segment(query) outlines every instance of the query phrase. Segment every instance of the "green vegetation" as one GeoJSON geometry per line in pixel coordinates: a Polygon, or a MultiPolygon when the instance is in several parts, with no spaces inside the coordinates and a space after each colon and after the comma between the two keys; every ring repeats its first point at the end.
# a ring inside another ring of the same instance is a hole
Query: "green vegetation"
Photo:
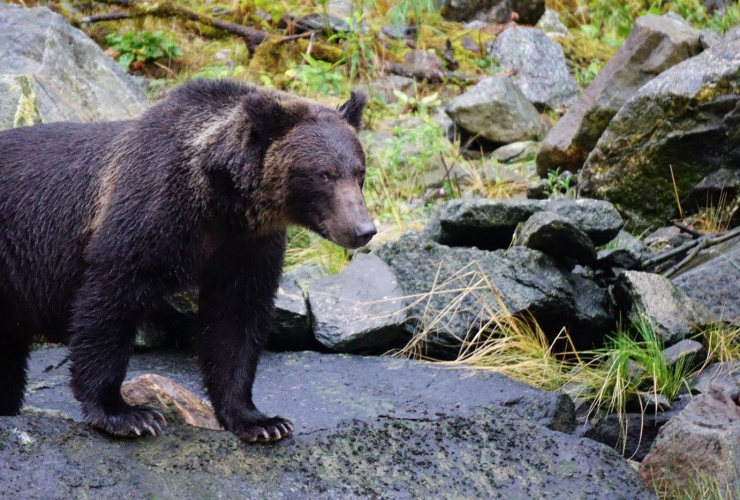
{"type": "MultiPolygon", "coordinates": [[[[135,63],[144,63],[164,58],[174,58],[181,57],[183,53],[173,36],[161,30],[152,32],[146,31],[131,31],[123,33],[111,33],[106,38],[106,42],[113,51],[118,62],[124,69],[128,69],[135,63]]],[[[143,69],[142,65],[137,69],[143,69]]]]}

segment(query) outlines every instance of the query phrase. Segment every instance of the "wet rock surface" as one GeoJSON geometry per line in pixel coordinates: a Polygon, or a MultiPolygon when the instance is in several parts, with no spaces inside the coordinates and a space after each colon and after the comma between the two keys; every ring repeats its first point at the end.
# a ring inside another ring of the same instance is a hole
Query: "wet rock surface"
{"type": "Polygon", "coordinates": [[[551,170],[558,168],[575,172],[579,170],[611,120],[630,97],[645,83],[667,69],[700,52],[700,32],[684,22],[662,16],[648,15],[637,20],[635,27],[624,44],[608,62],[576,102],[549,132],[537,157],[538,174],[543,177],[551,170]]]}
{"type": "Polygon", "coordinates": [[[516,238],[515,244],[548,253],[555,258],[565,262],[576,262],[584,264],[592,263],[596,258],[596,251],[591,239],[568,218],[549,211],[541,211],[531,216],[521,227],[516,238]]]}
{"type": "Polygon", "coordinates": [[[7,8],[0,17],[0,129],[58,121],[86,122],[129,119],[141,114],[149,103],[139,84],[121,68],[81,31],[73,27],[61,16],[45,8],[24,9],[7,8]]]}
{"type": "MultiPolygon", "coordinates": [[[[295,437],[271,446],[246,446],[229,433],[171,424],[159,438],[115,439],[103,435],[78,422],[50,415],[55,409],[79,418],[67,386],[57,382],[68,377],[66,365],[45,371],[46,366],[56,366],[66,353],[65,349],[45,349],[34,351],[31,366],[32,391],[28,404],[44,411],[26,409],[23,417],[0,417],[0,435],[7,446],[0,447],[0,473],[4,493],[15,497],[47,499],[93,496],[97,498],[237,498],[408,498],[442,495],[514,499],[545,498],[650,498],[635,473],[613,450],[594,442],[551,430],[544,426],[573,429],[573,408],[567,396],[539,391],[495,374],[474,373],[396,359],[307,353],[266,355],[257,379],[256,398],[268,413],[278,412],[295,420],[298,428],[295,437]]],[[[192,360],[181,353],[134,355],[130,377],[142,371],[161,373],[186,386],[198,385],[192,360]]]]}

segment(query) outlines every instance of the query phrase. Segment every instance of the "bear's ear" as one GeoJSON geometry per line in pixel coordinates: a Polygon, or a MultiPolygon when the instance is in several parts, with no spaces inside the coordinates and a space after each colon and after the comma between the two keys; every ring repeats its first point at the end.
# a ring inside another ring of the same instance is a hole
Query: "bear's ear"
{"type": "Polygon", "coordinates": [[[297,118],[274,99],[256,92],[252,92],[243,98],[243,107],[254,132],[261,137],[270,142],[277,140],[297,124],[297,118]]]}
{"type": "Polygon", "coordinates": [[[364,93],[358,92],[352,92],[349,100],[339,107],[338,111],[341,117],[351,125],[355,130],[359,131],[361,124],[363,111],[366,104],[366,97],[364,93]]]}

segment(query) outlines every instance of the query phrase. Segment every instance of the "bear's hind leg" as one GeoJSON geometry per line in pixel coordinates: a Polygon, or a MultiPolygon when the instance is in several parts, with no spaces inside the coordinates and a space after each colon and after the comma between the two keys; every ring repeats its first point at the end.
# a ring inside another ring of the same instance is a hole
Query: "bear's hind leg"
{"type": "Polygon", "coordinates": [[[18,415],[22,407],[27,377],[26,372],[32,337],[29,331],[21,329],[15,321],[11,321],[7,316],[3,317],[3,311],[0,309],[0,416],[9,416],[18,415]]]}

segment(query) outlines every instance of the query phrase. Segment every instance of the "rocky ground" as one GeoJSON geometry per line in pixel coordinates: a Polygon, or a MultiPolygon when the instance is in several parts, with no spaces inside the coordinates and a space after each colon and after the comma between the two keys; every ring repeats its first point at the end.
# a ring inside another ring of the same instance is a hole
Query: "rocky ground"
{"type": "MultiPolygon", "coordinates": [[[[241,78],[321,98],[357,88],[372,96],[363,139],[368,155],[367,204],[384,230],[371,245],[353,255],[339,254],[303,233],[291,236],[287,270],[278,293],[276,320],[254,393],[262,409],[294,420],[297,435],[273,446],[244,446],[214,423],[183,334],[196,313],[196,289],[169,298],[157,321],[140,325],[129,377],[127,392],[150,403],[165,401],[171,423],[162,438],[111,439],[86,427],[69,389],[64,347],[42,347],[33,352],[27,406],[20,417],[0,418],[0,498],[419,498],[652,498],[654,490],[678,492],[688,498],[739,498],[740,484],[740,299],[740,169],[740,30],[727,25],[738,8],[729,1],[725,17],[711,17],[723,32],[692,24],[667,8],[639,17],[599,63],[600,71],[585,82],[579,45],[586,29],[538,2],[439,2],[439,26],[448,37],[430,37],[422,24],[376,24],[372,8],[358,25],[344,2],[330,1],[325,14],[296,14],[272,23],[259,13],[272,36],[304,31],[278,51],[262,30],[197,46],[212,34],[189,35],[188,47],[208,53],[197,72],[144,59],[121,65],[123,52],[110,43],[111,23],[97,24],[98,9],[71,3],[31,9],[0,3],[0,129],[57,121],[92,121],[134,118],[149,104],[152,88],[165,87],[194,76],[241,78]],[[396,53],[381,63],[386,74],[364,73],[359,82],[320,64],[350,65],[336,54],[370,41],[396,53]],[[525,331],[528,351],[500,342],[525,331]],[[453,364],[408,361],[405,356],[455,360],[453,364]],[[323,33],[345,32],[338,47],[323,33]],[[403,357],[375,356],[396,349],[403,357]],[[501,372],[547,389],[535,389],[501,372]]],[[[216,5],[207,15],[241,22],[253,18],[216,5]]],[[[585,12],[595,24],[600,1],[585,12]]]]}

